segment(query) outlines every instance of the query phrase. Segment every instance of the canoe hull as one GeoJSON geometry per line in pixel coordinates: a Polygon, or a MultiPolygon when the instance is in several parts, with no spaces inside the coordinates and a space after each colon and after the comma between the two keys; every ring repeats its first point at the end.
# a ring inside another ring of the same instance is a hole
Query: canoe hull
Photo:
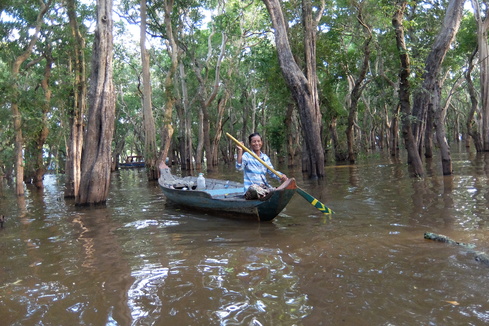
{"type": "Polygon", "coordinates": [[[144,168],[145,166],[145,162],[143,156],[137,155],[127,156],[125,163],[119,163],[119,168],[124,168],[122,169],[129,168],[144,168]]]}
{"type": "Polygon", "coordinates": [[[132,163],[119,163],[119,168],[124,168],[122,169],[129,168],[144,168],[145,166],[145,162],[134,162],[132,163]]]}
{"type": "MultiPolygon", "coordinates": [[[[295,179],[291,178],[275,190],[270,197],[265,200],[248,200],[244,199],[242,186],[240,187],[233,183],[233,188],[216,187],[213,189],[207,189],[204,191],[176,189],[160,178],[159,183],[161,190],[168,200],[179,205],[194,209],[197,211],[211,213],[215,215],[239,219],[245,219],[259,221],[271,221],[286,207],[297,189],[295,179]]],[[[206,184],[212,185],[215,180],[211,179],[206,179],[206,184]]]]}

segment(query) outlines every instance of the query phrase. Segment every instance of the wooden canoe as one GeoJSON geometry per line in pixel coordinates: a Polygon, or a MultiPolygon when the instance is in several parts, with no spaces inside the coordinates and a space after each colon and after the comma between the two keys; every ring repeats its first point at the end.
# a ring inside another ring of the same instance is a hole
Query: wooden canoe
{"type": "Polygon", "coordinates": [[[128,156],[125,162],[123,163],[119,163],[119,168],[141,168],[145,167],[145,162],[143,157],[141,156],[128,156]]]}
{"type": "Polygon", "coordinates": [[[246,200],[244,197],[244,191],[243,184],[238,182],[223,180],[206,178],[206,189],[202,191],[195,190],[197,182],[197,177],[191,176],[180,178],[173,175],[168,167],[160,167],[161,175],[158,181],[163,193],[169,201],[185,207],[193,209],[199,212],[204,212],[220,216],[242,219],[261,221],[272,221],[287,205],[296,191],[297,187],[296,182],[294,178],[289,179],[267,196],[265,200],[246,200]]]}

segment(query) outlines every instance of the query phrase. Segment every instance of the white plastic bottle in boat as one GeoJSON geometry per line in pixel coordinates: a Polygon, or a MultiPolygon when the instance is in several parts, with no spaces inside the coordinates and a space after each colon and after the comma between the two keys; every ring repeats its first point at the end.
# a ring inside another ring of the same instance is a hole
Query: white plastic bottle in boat
{"type": "Polygon", "coordinates": [[[197,179],[197,186],[196,190],[201,190],[199,191],[205,190],[205,179],[203,173],[199,173],[199,175],[197,179]]]}

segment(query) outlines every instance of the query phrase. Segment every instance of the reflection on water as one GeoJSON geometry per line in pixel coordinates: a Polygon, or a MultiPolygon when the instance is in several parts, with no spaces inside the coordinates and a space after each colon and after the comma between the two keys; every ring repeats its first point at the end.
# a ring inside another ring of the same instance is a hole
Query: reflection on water
{"type": "Polygon", "coordinates": [[[294,324],[307,315],[311,308],[307,303],[307,296],[297,289],[298,276],[294,274],[294,269],[281,259],[281,254],[275,249],[249,247],[242,249],[231,248],[204,254],[201,258],[191,257],[184,259],[185,252],[172,252],[166,266],[147,263],[131,273],[136,279],[129,291],[129,305],[133,313],[133,319],[138,324],[161,324],[165,322],[177,325],[204,324],[269,325],[279,320],[286,324],[294,324]]]}
{"type": "MultiPolygon", "coordinates": [[[[251,223],[217,218],[197,212],[192,213],[167,204],[156,183],[147,183],[143,170],[126,170],[113,174],[110,197],[105,208],[75,208],[73,202],[63,199],[63,176],[46,175],[44,191],[28,187],[25,197],[15,198],[12,186],[4,182],[0,194],[0,212],[8,217],[4,229],[0,229],[0,317],[3,325],[388,325],[425,325],[483,324],[489,321],[487,273],[488,267],[475,261],[473,254],[462,247],[424,240],[422,235],[427,231],[444,234],[458,241],[475,243],[477,250],[488,251],[489,154],[455,153],[454,158],[454,176],[440,176],[440,165],[434,161],[427,163],[429,176],[423,179],[410,179],[405,165],[387,158],[372,158],[353,166],[328,166],[323,180],[304,180],[296,171],[284,171],[289,175],[297,176],[300,186],[336,211],[330,220],[323,216],[300,196],[295,196],[283,214],[272,223],[251,223]]],[[[232,179],[236,172],[224,167],[214,175],[232,179]]]]}

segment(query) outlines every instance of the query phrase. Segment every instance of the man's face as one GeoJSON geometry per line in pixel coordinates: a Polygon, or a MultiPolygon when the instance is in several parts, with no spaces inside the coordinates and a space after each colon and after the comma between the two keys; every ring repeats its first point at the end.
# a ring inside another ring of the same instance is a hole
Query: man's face
{"type": "Polygon", "coordinates": [[[255,152],[260,151],[260,150],[262,146],[262,140],[260,136],[254,136],[251,138],[251,142],[250,145],[253,151],[255,152]]]}

